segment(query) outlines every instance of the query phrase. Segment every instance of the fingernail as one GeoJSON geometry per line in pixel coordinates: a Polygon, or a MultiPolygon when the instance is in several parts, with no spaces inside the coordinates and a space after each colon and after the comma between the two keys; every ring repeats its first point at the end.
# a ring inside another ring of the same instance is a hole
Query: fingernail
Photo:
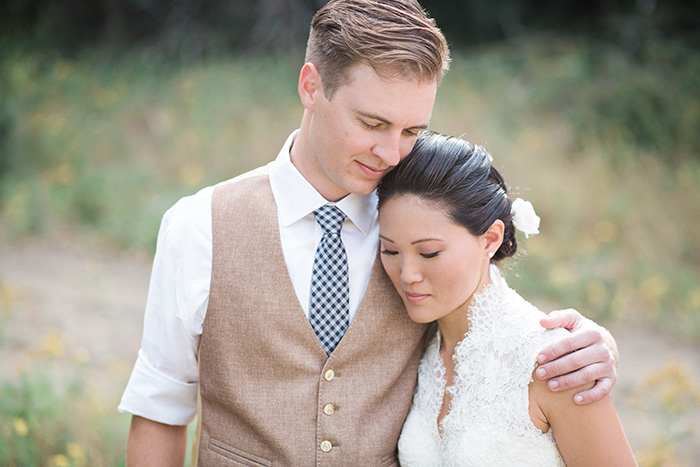
{"type": "Polygon", "coordinates": [[[545,362],[546,358],[547,357],[543,354],[539,354],[537,357],[537,361],[540,363],[541,363],[545,362]]]}
{"type": "Polygon", "coordinates": [[[546,370],[543,368],[538,368],[536,371],[537,376],[540,378],[544,378],[546,375],[546,370]]]}
{"type": "Polygon", "coordinates": [[[584,399],[583,396],[579,395],[576,395],[574,399],[577,404],[582,404],[584,399]]]}
{"type": "Polygon", "coordinates": [[[553,390],[558,388],[559,386],[559,382],[555,380],[553,380],[548,383],[549,387],[549,388],[553,390]]]}

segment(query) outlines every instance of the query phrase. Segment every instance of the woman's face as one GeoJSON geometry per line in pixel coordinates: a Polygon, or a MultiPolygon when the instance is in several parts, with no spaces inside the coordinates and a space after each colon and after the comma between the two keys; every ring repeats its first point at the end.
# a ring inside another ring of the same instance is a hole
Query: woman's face
{"type": "Polygon", "coordinates": [[[493,248],[486,236],[477,237],[469,233],[467,229],[453,222],[440,204],[427,201],[415,195],[398,195],[384,203],[380,211],[380,246],[382,263],[393,284],[401,297],[412,320],[421,324],[451,316],[466,314],[472,295],[490,282],[488,271],[490,259],[488,254],[493,248]]]}

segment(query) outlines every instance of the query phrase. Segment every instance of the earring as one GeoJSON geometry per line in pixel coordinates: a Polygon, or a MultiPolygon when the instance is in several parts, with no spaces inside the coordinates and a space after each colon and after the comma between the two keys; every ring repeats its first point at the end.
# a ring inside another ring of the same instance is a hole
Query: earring
{"type": "Polygon", "coordinates": [[[489,259],[493,258],[494,254],[494,252],[490,251],[489,251],[488,255],[489,259]]]}

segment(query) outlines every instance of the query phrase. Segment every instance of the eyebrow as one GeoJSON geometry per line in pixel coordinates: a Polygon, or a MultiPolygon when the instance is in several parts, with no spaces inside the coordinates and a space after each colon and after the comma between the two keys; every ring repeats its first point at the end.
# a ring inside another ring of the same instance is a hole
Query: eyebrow
{"type": "MultiPolygon", "coordinates": [[[[437,238],[426,238],[417,240],[411,242],[411,245],[415,245],[415,244],[427,242],[432,241],[441,241],[441,239],[437,238]]],[[[391,243],[395,243],[394,241],[380,234],[379,237],[382,239],[391,243]]]]}
{"type": "MultiPolygon", "coordinates": [[[[379,121],[387,125],[392,125],[392,122],[381,116],[373,114],[359,110],[355,110],[356,113],[362,117],[379,121]]],[[[423,124],[412,126],[405,129],[418,130],[424,130],[428,128],[428,124],[423,124]]]]}

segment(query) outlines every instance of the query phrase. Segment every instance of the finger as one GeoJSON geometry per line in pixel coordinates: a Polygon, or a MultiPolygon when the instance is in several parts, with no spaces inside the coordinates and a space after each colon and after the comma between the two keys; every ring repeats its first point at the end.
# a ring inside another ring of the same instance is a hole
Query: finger
{"type": "MultiPolygon", "coordinates": [[[[539,366],[536,371],[536,375],[541,379],[559,377],[574,373],[594,364],[604,364],[613,366],[613,361],[607,349],[601,344],[596,344],[566,355],[550,362],[539,366]]],[[[598,375],[586,382],[592,382],[599,377],[610,376],[606,374],[598,375]]]]}
{"type": "Polygon", "coordinates": [[[585,385],[589,385],[594,382],[606,378],[616,377],[614,367],[609,363],[598,363],[584,367],[577,371],[548,380],[548,387],[554,391],[560,391],[578,387],[585,385]]]}
{"type": "MultiPolygon", "coordinates": [[[[573,352],[587,347],[600,342],[601,338],[600,333],[593,330],[582,330],[571,334],[541,349],[537,357],[538,363],[542,364],[556,360],[573,352]]],[[[550,373],[550,375],[563,374],[561,371],[556,373],[550,373]]],[[[570,368],[569,371],[573,370],[578,368],[570,368]]]]}
{"type": "Polygon", "coordinates": [[[583,405],[598,401],[610,393],[615,382],[615,380],[611,378],[603,378],[598,380],[592,388],[581,392],[574,395],[574,402],[579,405],[583,405]]]}
{"type": "Polygon", "coordinates": [[[576,324],[582,317],[575,309],[565,309],[563,310],[557,310],[553,311],[547,316],[540,320],[540,324],[544,327],[548,329],[563,327],[568,329],[576,324]]]}

